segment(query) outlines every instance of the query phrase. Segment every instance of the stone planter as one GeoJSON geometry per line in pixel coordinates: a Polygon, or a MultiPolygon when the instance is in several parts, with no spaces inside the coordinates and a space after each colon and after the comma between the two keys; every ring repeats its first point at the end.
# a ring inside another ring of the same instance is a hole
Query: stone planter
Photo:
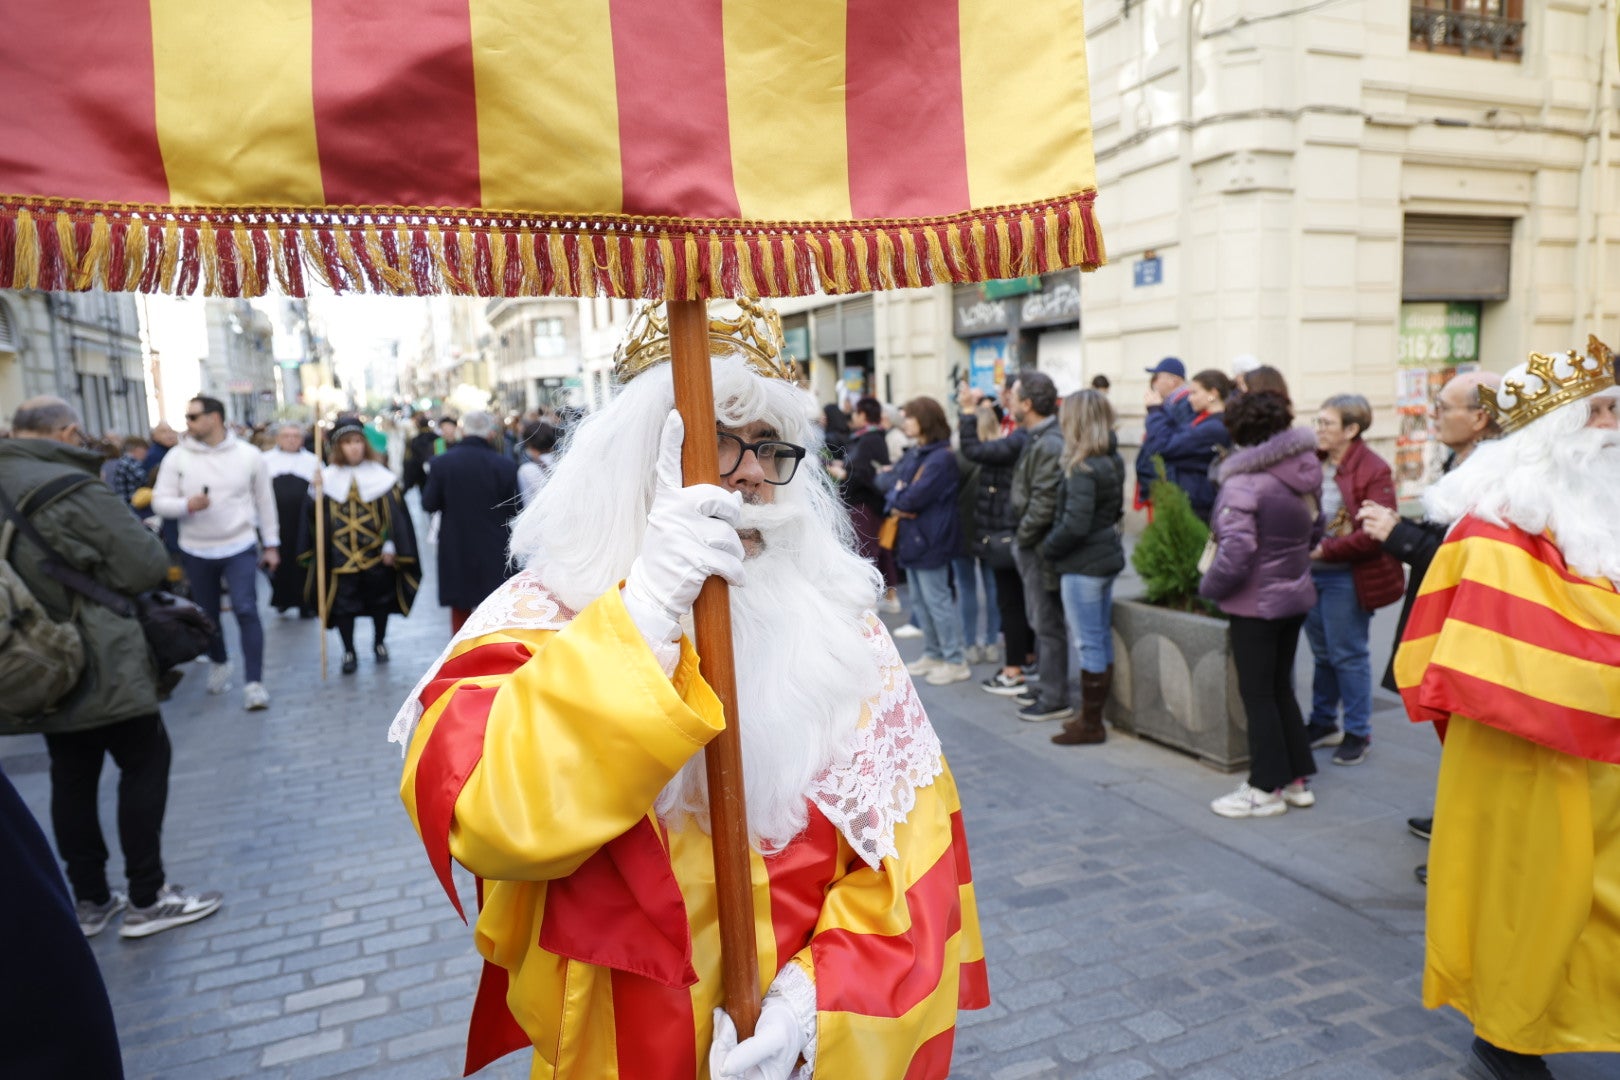
{"type": "Polygon", "coordinates": [[[1230,772],[1245,768],[1249,762],[1245,715],[1228,646],[1228,624],[1220,618],[1171,610],[1132,600],[1116,600],[1113,608],[1116,672],[1105,716],[1119,729],[1190,753],[1211,766],[1230,772]]]}

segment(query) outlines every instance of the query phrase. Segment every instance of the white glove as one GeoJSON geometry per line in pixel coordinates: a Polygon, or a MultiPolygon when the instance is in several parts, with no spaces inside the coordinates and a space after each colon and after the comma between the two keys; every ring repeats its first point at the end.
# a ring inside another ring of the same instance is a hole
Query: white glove
{"type": "Polygon", "coordinates": [[[715,1009],[715,1031],[709,1057],[710,1080],[787,1080],[801,1057],[805,1044],[805,1035],[793,1008],[778,996],[766,995],[754,1036],[738,1044],[735,1026],[723,1009],[715,1009]]]}
{"type": "Polygon", "coordinates": [[[684,430],[679,413],[670,413],[661,435],[654,499],[640,553],[630,568],[622,594],[626,610],[668,671],[672,671],[682,616],[689,612],[706,578],[717,575],[736,586],[742,586],[744,550],[736,531],[742,502],[741,493],[709,485],[682,486],[681,449],[684,430]]]}

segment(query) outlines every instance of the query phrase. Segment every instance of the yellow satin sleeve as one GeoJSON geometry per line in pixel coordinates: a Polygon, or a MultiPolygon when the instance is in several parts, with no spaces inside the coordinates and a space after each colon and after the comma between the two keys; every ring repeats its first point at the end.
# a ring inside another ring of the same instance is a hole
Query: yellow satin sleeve
{"type": "MultiPolygon", "coordinates": [[[[667,678],[626,611],[616,588],[590,605],[562,630],[534,635],[533,656],[514,673],[479,685],[499,686],[487,718],[482,755],[457,798],[449,840],[452,858],[478,876],[492,880],[541,881],[567,876],[601,846],[628,830],[649,812],[657,795],[687,760],[725,726],[719,701],[697,673],[697,655],[685,638],[674,676],[667,678]]],[[[434,709],[449,708],[446,694],[434,709]]]]}

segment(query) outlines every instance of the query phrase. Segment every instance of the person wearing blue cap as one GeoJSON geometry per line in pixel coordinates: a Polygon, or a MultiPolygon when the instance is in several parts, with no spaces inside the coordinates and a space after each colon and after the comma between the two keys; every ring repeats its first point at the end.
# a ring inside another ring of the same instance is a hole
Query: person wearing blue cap
{"type": "Polygon", "coordinates": [[[1193,421],[1194,411],[1189,401],[1185,366],[1178,357],[1165,357],[1152,367],[1145,369],[1150,376],[1149,388],[1143,398],[1146,409],[1143,439],[1136,459],[1137,485],[1135,509],[1149,507],[1151,486],[1156,477],[1153,459],[1156,454],[1161,454],[1175,433],[1193,421]]]}

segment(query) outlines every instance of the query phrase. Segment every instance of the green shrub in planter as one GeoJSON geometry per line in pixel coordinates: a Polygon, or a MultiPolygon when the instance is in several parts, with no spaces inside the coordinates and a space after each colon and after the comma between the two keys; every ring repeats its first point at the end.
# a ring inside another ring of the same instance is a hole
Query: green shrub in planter
{"type": "Polygon", "coordinates": [[[1157,478],[1151,486],[1152,520],[1140,537],[1132,554],[1132,564],[1143,581],[1145,601],[1156,605],[1189,612],[1211,613],[1216,609],[1197,595],[1201,577],[1198,565],[1211,531],[1196,517],[1185,491],[1167,479],[1162,458],[1155,456],[1154,461],[1157,478]]]}

